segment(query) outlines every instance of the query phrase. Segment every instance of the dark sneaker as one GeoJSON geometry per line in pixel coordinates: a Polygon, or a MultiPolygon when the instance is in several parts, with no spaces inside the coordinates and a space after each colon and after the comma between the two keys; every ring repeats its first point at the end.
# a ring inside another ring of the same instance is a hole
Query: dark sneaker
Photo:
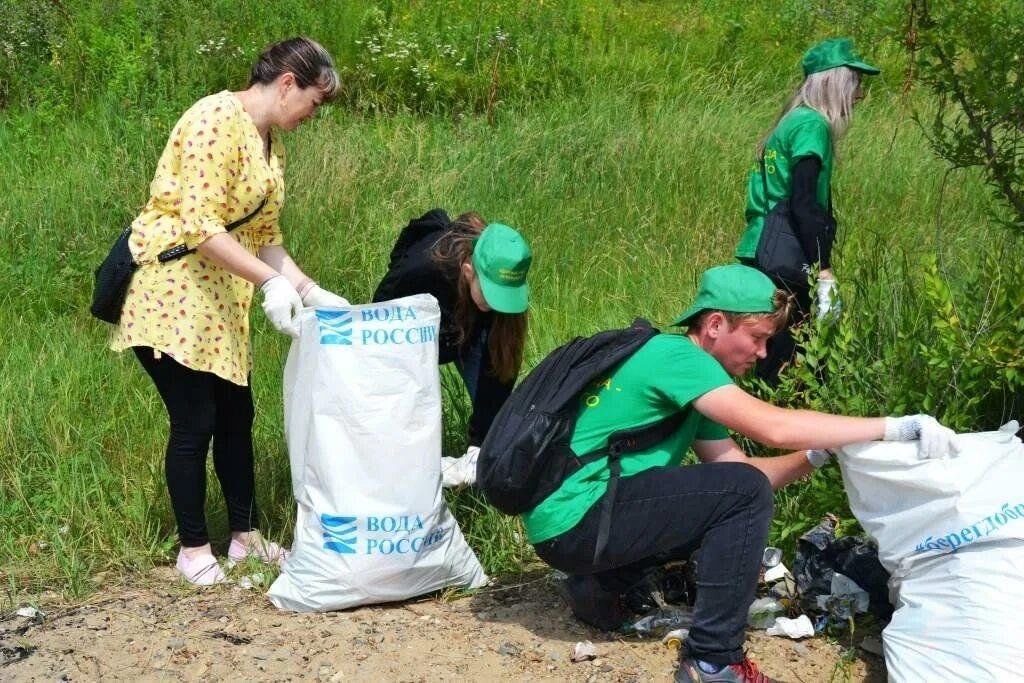
{"type": "Polygon", "coordinates": [[[556,583],[559,592],[577,619],[594,628],[605,631],[618,631],[629,619],[630,613],[623,603],[619,594],[605,589],[600,584],[592,575],[570,575],[566,580],[556,583]]]}
{"type": "Polygon", "coordinates": [[[782,683],[759,672],[757,665],[747,657],[741,662],[723,667],[718,673],[707,673],[699,667],[696,660],[691,658],[683,658],[680,663],[674,678],[675,683],[782,683]]]}

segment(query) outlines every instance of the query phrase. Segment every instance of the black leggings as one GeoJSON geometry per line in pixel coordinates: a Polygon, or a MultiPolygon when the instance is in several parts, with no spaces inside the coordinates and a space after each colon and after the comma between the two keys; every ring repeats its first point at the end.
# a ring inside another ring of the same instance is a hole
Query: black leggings
{"type": "Polygon", "coordinates": [[[254,406],[250,387],[237,385],[210,373],[186,368],[164,353],[158,360],[150,347],[133,347],[135,354],[155,384],[169,414],[170,432],[165,457],[165,472],[181,545],[187,548],[209,543],[204,510],[206,488],[206,458],[212,438],[214,465],[227,505],[229,523],[231,531],[249,531],[255,528],[257,512],[255,501],[252,433],[254,406]]]}

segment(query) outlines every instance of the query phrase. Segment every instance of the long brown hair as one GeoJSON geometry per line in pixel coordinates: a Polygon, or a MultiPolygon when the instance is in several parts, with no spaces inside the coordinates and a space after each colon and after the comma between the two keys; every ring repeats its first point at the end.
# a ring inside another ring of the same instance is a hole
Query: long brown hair
{"type": "MultiPolygon", "coordinates": [[[[456,343],[460,345],[466,343],[480,311],[472,299],[469,282],[463,272],[462,265],[471,261],[475,242],[487,224],[477,212],[468,212],[462,214],[452,222],[447,231],[432,247],[432,257],[447,273],[457,273],[457,293],[455,309],[456,343]]],[[[488,353],[495,376],[502,382],[514,381],[522,364],[528,325],[528,313],[509,314],[492,311],[493,318],[488,341],[488,353]]]]}

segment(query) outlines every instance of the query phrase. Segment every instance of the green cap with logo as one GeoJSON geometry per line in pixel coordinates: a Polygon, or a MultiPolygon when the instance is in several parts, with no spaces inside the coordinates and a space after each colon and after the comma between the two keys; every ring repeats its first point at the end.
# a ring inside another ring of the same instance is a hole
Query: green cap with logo
{"type": "Polygon", "coordinates": [[[532,260],[532,253],[529,246],[519,232],[504,224],[490,223],[475,241],[472,260],[484,297],[490,307],[498,312],[513,314],[525,312],[528,308],[529,288],[526,279],[532,260]]]}
{"type": "Polygon", "coordinates": [[[696,299],[693,305],[674,321],[672,325],[683,325],[689,323],[697,315],[707,310],[717,310],[732,313],[774,313],[776,309],[774,302],[776,287],[770,278],[757,269],[739,264],[732,264],[710,268],[702,274],[696,299]]]}
{"type": "Polygon", "coordinates": [[[806,51],[801,62],[805,76],[842,66],[846,66],[869,75],[876,75],[881,72],[878,68],[867,63],[854,51],[852,39],[847,38],[833,38],[822,41],[806,51]]]}

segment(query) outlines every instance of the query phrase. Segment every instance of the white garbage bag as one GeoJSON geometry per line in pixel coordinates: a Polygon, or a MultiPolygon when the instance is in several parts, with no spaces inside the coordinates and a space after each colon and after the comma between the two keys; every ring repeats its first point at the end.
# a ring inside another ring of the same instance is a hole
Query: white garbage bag
{"type": "Polygon", "coordinates": [[[435,299],[426,294],[376,304],[356,305],[340,309],[304,309],[297,318],[302,334],[292,345],[285,368],[284,396],[285,428],[298,511],[292,553],[267,594],[277,607],[297,611],[321,611],[405,599],[451,586],[476,588],[486,584],[486,575],[443,501],[441,489],[441,407],[437,335],[441,315],[435,299]]]}
{"type": "Polygon", "coordinates": [[[1024,648],[1024,446],[1011,430],[958,435],[960,454],[941,459],[919,460],[916,443],[875,442],[842,448],[839,460],[852,511],[866,531],[878,541],[880,562],[891,573],[890,594],[897,611],[882,635],[889,681],[902,682],[971,680],[976,681],[1024,681],[1019,662],[1024,648]]]}

